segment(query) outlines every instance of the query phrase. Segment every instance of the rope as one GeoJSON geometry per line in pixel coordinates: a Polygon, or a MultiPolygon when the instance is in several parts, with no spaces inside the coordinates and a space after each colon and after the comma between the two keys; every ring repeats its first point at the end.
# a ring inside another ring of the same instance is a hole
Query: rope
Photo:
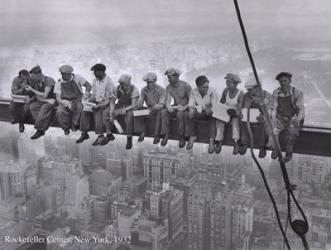
{"type": "MultiPolygon", "coordinates": [[[[277,137],[273,133],[272,135],[273,139],[277,153],[285,185],[287,192],[288,202],[288,211],[289,221],[293,231],[302,239],[302,242],[306,250],[310,249],[306,240],[305,235],[309,228],[307,219],[302,209],[297,201],[293,192],[294,186],[291,185],[286,168],[286,166],[282,156],[280,145],[277,137]],[[292,222],[291,209],[291,197],[299,210],[304,220],[305,221],[297,220],[292,222]]],[[[285,232],[281,223],[278,213],[277,207],[269,188],[262,169],[255,156],[253,151],[254,141],[252,132],[250,127],[249,118],[249,108],[247,111],[248,122],[247,120],[247,126],[250,136],[251,151],[252,157],[255,162],[259,168],[270,198],[273,204],[279,226],[285,242],[288,248],[291,249],[285,232]]],[[[262,89],[252,55],[250,51],[249,45],[246,33],[243,22],[241,16],[239,5],[237,0],[234,0],[234,3],[238,19],[243,37],[245,46],[251,65],[260,95],[262,96],[262,89]]],[[[273,125],[269,116],[267,107],[265,103],[261,106],[262,112],[264,116],[265,121],[269,128],[273,131],[273,125]]]]}

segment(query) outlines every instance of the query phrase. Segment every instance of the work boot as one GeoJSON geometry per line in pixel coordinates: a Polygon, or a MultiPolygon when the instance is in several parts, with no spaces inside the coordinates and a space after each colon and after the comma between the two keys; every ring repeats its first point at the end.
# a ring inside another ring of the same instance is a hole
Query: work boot
{"type": "Polygon", "coordinates": [[[82,133],[79,139],[76,140],[77,145],[78,144],[81,143],[85,140],[89,139],[89,136],[87,132],[82,132],[82,133]]]}
{"type": "Polygon", "coordinates": [[[267,153],[265,148],[260,148],[258,157],[260,158],[264,158],[266,156],[266,152],[267,153]]]}
{"type": "Polygon", "coordinates": [[[103,135],[99,135],[96,140],[92,143],[92,146],[96,146],[100,145],[101,141],[105,138],[104,137],[103,135]]]}
{"type": "Polygon", "coordinates": [[[79,125],[72,125],[71,129],[74,133],[75,132],[79,129],[79,125]]]}
{"type": "Polygon", "coordinates": [[[140,142],[144,141],[145,134],[146,133],[142,132],[139,137],[138,140],[138,142],[140,142]]]}
{"type": "Polygon", "coordinates": [[[209,143],[208,152],[210,154],[214,153],[215,149],[215,143],[214,139],[210,139],[209,143]]]}
{"type": "Polygon", "coordinates": [[[239,148],[239,154],[241,155],[245,155],[247,151],[248,146],[246,145],[241,145],[239,148]]]}
{"type": "Polygon", "coordinates": [[[215,152],[216,154],[220,154],[222,147],[222,141],[215,141],[215,152]]]}
{"type": "Polygon", "coordinates": [[[181,148],[185,147],[186,141],[184,136],[181,136],[179,142],[179,148],[181,148]]]}
{"type": "Polygon", "coordinates": [[[292,152],[288,152],[285,154],[284,161],[284,162],[288,162],[288,161],[292,160],[293,155],[292,152]]]}
{"type": "Polygon", "coordinates": [[[239,153],[239,146],[237,141],[235,141],[233,150],[233,154],[236,155],[239,153]]]}
{"type": "Polygon", "coordinates": [[[272,150],[271,157],[273,159],[277,159],[278,155],[277,156],[277,152],[274,148],[274,150],[272,150]]]}
{"type": "Polygon", "coordinates": [[[112,141],[116,138],[112,135],[114,134],[107,134],[107,136],[103,138],[101,142],[100,143],[101,146],[108,144],[109,141],[112,141]]]}
{"type": "Polygon", "coordinates": [[[19,123],[19,132],[22,133],[24,132],[25,128],[24,123],[19,123]]]}
{"type": "Polygon", "coordinates": [[[197,137],[195,136],[191,136],[189,139],[188,143],[187,144],[186,149],[189,150],[193,148],[193,145],[197,137]]]}
{"type": "Polygon", "coordinates": [[[30,138],[33,140],[40,138],[41,136],[45,135],[44,131],[38,130],[37,130],[34,135],[33,134],[30,138]]]}
{"type": "Polygon", "coordinates": [[[166,146],[168,141],[168,136],[169,138],[168,134],[165,134],[163,137],[162,141],[161,142],[161,146],[166,146]]]}
{"type": "Polygon", "coordinates": [[[153,144],[158,144],[160,141],[160,137],[161,136],[157,135],[154,137],[153,144]]]}
{"type": "Polygon", "coordinates": [[[132,148],[132,136],[129,137],[128,135],[127,140],[126,149],[128,150],[132,148]]]}
{"type": "Polygon", "coordinates": [[[64,134],[67,135],[71,134],[70,133],[70,129],[69,128],[65,128],[64,130],[64,134]]]}

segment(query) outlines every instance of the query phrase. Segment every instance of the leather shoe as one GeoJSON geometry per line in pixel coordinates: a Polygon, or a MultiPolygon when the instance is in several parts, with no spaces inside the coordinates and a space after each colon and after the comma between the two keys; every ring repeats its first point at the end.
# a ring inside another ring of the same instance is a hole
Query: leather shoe
{"type": "Polygon", "coordinates": [[[210,154],[214,153],[215,149],[215,143],[214,139],[211,139],[209,143],[208,152],[210,154]]]}
{"type": "Polygon", "coordinates": [[[31,136],[31,139],[34,140],[39,138],[45,134],[43,131],[39,130],[37,130],[34,135],[31,136]]]}
{"type": "Polygon", "coordinates": [[[260,148],[258,157],[260,158],[264,158],[266,155],[266,149],[264,148],[260,148]]]}
{"type": "Polygon", "coordinates": [[[236,142],[234,143],[233,154],[236,155],[239,153],[239,147],[238,142],[236,142]]]}
{"type": "Polygon", "coordinates": [[[132,137],[127,137],[127,141],[126,148],[128,150],[132,148],[132,137]]]}
{"type": "Polygon", "coordinates": [[[243,145],[239,147],[239,154],[241,155],[245,155],[247,151],[248,146],[247,145],[243,145]]]}
{"type": "Polygon", "coordinates": [[[276,150],[272,150],[271,157],[273,159],[277,159],[278,155],[277,157],[277,151],[276,150]]]}
{"type": "Polygon", "coordinates": [[[88,133],[84,132],[83,132],[80,137],[80,138],[76,140],[76,141],[77,144],[81,143],[85,140],[89,139],[89,137],[88,133]]]}
{"type": "Polygon", "coordinates": [[[99,135],[96,140],[92,143],[92,146],[95,146],[100,145],[101,141],[105,138],[104,137],[103,135],[99,135]]]}
{"type": "Polygon", "coordinates": [[[158,144],[160,141],[160,135],[159,137],[158,135],[154,137],[153,144],[158,144]]]}
{"type": "Polygon", "coordinates": [[[99,144],[102,146],[108,144],[109,141],[112,141],[116,138],[111,134],[107,134],[107,136],[103,138],[101,142],[99,144]]]}
{"type": "Polygon", "coordinates": [[[66,128],[65,130],[64,128],[64,133],[65,135],[69,135],[70,133],[70,129],[66,128]]]}
{"type": "Polygon", "coordinates": [[[179,142],[179,148],[181,148],[185,147],[186,141],[184,136],[181,136],[179,142]]]}
{"type": "Polygon", "coordinates": [[[293,154],[291,153],[286,153],[284,158],[284,162],[288,162],[288,161],[292,160],[293,154]]]}
{"type": "Polygon", "coordinates": [[[196,136],[191,136],[189,139],[188,143],[187,144],[186,149],[189,150],[193,148],[193,145],[196,139],[196,136]]]}
{"type": "Polygon", "coordinates": [[[140,142],[144,141],[145,134],[146,133],[142,132],[139,137],[138,140],[138,142],[140,142]]]}
{"type": "Polygon", "coordinates": [[[216,141],[215,144],[215,153],[218,154],[221,152],[222,146],[222,142],[220,141],[216,141]]]}
{"type": "Polygon", "coordinates": [[[165,134],[163,137],[162,141],[161,142],[161,146],[166,146],[168,141],[168,136],[169,138],[168,134],[165,134]]]}
{"type": "Polygon", "coordinates": [[[19,132],[22,133],[24,132],[25,128],[24,123],[19,123],[19,132]]]}

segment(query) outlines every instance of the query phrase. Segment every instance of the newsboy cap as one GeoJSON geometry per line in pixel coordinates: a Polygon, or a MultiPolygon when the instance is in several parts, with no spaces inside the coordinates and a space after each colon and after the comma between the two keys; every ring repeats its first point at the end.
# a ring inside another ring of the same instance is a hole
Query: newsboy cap
{"type": "Polygon", "coordinates": [[[122,74],[124,75],[121,75],[118,81],[120,83],[131,83],[131,76],[127,74],[122,74]]]}
{"type": "Polygon", "coordinates": [[[157,75],[153,72],[150,72],[146,73],[143,77],[143,81],[156,81],[157,79],[157,75]]]}
{"type": "Polygon", "coordinates": [[[275,79],[278,80],[282,77],[287,77],[291,79],[292,78],[292,74],[288,72],[280,72],[276,77],[275,79]]]}
{"type": "MultiPolygon", "coordinates": [[[[257,85],[256,79],[252,77],[253,78],[249,78],[245,83],[245,87],[246,89],[250,89],[256,87],[257,85]]],[[[261,81],[260,82],[261,84],[261,81]]]]}
{"type": "Polygon", "coordinates": [[[172,68],[170,68],[166,70],[165,75],[178,75],[178,77],[181,73],[178,69],[172,68]]]}
{"type": "Polygon", "coordinates": [[[104,64],[98,63],[99,64],[95,64],[95,65],[91,67],[91,71],[101,71],[105,72],[106,70],[106,66],[104,64]]]}
{"type": "Polygon", "coordinates": [[[60,73],[72,73],[74,70],[72,66],[68,65],[62,65],[59,69],[60,73]]]}
{"type": "Polygon", "coordinates": [[[37,74],[42,72],[41,67],[38,65],[34,66],[29,72],[31,74],[37,74]]]}
{"type": "Polygon", "coordinates": [[[235,74],[231,73],[228,73],[225,77],[225,79],[235,83],[241,83],[241,80],[239,76],[235,74]]]}

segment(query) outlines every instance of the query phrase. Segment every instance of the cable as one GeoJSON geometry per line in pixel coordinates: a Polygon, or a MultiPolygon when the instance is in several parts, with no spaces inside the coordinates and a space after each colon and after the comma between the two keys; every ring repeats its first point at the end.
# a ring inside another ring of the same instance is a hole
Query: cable
{"type": "Polygon", "coordinates": [[[247,121],[246,123],[248,131],[250,138],[250,151],[253,159],[256,164],[257,165],[261,175],[268,194],[273,206],[276,216],[278,224],[284,239],[284,241],[288,249],[291,249],[286,235],[281,222],[277,205],[273,196],[270,189],[269,185],[267,181],[263,170],[255,155],[253,151],[254,145],[254,137],[251,129],[250,122],[250,107],[248,107],[247,112],[247,121]]]}
{"type": "MultiPolygon", "coordinates": [[[[309,228],[308,222],[306,217],[302,209],[297,201],[293,192],[294,186],[290,182],[286,168],[286,166],[282,156],[280,145],[277,137],[273,133],[272,135],[277,153],[285,185],[287,192],[288,202],[288,209],[289,221],[293,231],[302,239],[302,242],[306,250],[309,249],[305,236],[309,228]],[[291,197],[299,210],[304,220],[298,220],[292,221],[291,212],[291,197]]],[[[234,0],[234,3],[238,19],[243,37],[245,46],[253,71],[256,81],[259,92],[262,98],[262,88],[258,76],[254,61],[250,50],[248,41],[243,22],[241,16],[239,5],[237,0],[234,0]]],[[[260,170],[268,192],[273,204],[275,209],[276,215],[278,215],[277,207],[274,203],[273,197],[270,191],[262,169],[257,160],[254,154],[253,149],[254,144],[253,135],[250,127],[249,118],[249,108],[247,111],[248,122],[247,120],[247,127],[249,131],[251,138],[251,153],[254,160],[258,166],[260,170]]],[[[268,114],[268,110],[266,105],[264,102],[261,106],[262,112],[264,116],[266,124],[273,130],[273,126],[270,118],[268,114]]],[[[277,216],[278,223],[284,238],[286,245],[290,249],[286,234],[285,233],[279,218],[279,216],[277,216]]]]}

